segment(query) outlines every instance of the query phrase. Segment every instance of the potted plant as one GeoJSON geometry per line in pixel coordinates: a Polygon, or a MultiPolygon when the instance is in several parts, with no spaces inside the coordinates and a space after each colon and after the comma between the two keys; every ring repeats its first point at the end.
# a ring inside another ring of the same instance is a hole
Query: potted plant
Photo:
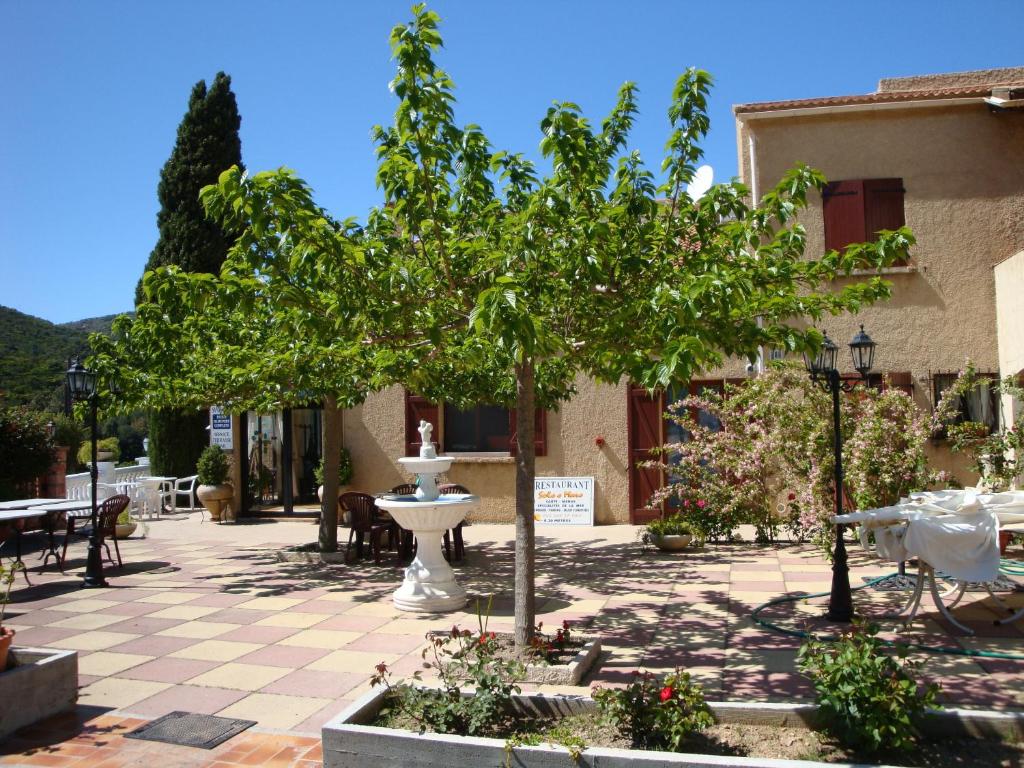
{"type": "Polygon", "coordinates": [[[204,450],[199,459],[197,467],[198,481],[199,485],[196,491],[196,495],[209,512],[213,522],[221,522],[223,512],[225,522],[234,522],[234,514],[229,505],[234,495],[234,488],[228,481],[230,467],[227,455],[219,446],[211,445],[204,450]]]}
{"type": "MultiPolygon", "coordinates": [[[[97,462],[116,462],[120,457],[120,446],[117,437],[109,437],[97,441],[97,462]]],[[[86,465],[90,464],[92,460],[91,449],[91,442],[85,441],[80,446],[77,453],[77,457],[80,464],[86,465]]]]}
{"type": "MultiPolygon", "coordinates": [[[[339,495],[345,492],[353,473],[353,467],[350,452],[345,447],[340,450],[338,475],[339,485],[339,495]]],[[[324,462],[322,457],[314,471],[314,478],[318,487],[317,491],[318,499],[322,501],[324,485],[324,462]]]]}
{"type": "Polygon", "coordinates": [[[13,561],[10,566],[5,566],[0,560],[0,673],[7,669],[9,652],[15,636],[15,630],[3,626],[3,620],[16,573],[19,568],[24,568],[23,564],[13,561]]]}
{"type": "Polygon", "coordinates": [[[676,551],[684,549],[690,545],[694,537],[694,533],[692,525],[677,513],[648,523],[643,533],[644,543],[650,543],[664,551],[676,551]]]}
{"type": "MultiPolygon", "coordinates": [[[[339,496],[346,491],[353,473],[353,469],[350,452],[342,446],[339,456],[339,466],[338,473],[339,487],[338,492],[339,496]]],[[[318,499],[322,502],[324,489],[324,461],[322,457],[314,471],[314,477],[318,487],[317,492],[318,499]]],[[[339,503],[339,512],[345,525],[351,525],[351,515],[349,511],[341,508],[339,503]]]]}
{"type": "Polygon", "coordinates": [[[117,539],[124,539],[129,537],[134,534],[137,529],[138,525],[136,521],[132,520],[130,511],[127,507],[119,516],[116,522],[115,528],[117,539]]]}

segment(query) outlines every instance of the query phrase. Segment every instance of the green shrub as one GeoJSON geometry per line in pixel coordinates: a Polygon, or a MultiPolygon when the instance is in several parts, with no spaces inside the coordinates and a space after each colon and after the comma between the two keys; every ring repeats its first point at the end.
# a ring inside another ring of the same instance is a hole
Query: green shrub
{"type": "Polygon", "coordinates": [[[695,532],[692,524],[679,514],[674,514],[667,517],[655,520],[647,524],[646,529],[651,536],[682,535],[691,535],[695,532]]]}
{"type": "MultiPolygon", "coordinates": [[[[112,458],[106,460],[117,462],[120,456],[120,446],[117,437],[109,437],[97,440],[97,450],[100,454],[105,451],[112,453],[112,458]]],[[[77,453],[77,457],[80,464],[86,465],[92,462],[91,447],[91,440],[87,440],[80,445],[77,453]]]]}
{"type": "Polygon", "coordinates": [[[595,688],[592,694],[604,719],[626,737],[631,739],[634,746],[645,749],[680,751],[691,734],[702,731],[714,723],[714,718],[705,700],[702,687],[691,680],[690,675],[678,669],[660,679],[650,673],[635,672],[633,681],[623,689],[595,688]]]}
{"type": "MultiPolygon", "coordinates": [[[[410,717],[422,726],[438,733],[454,733],[473,736],[490,734],[507,719],[513,695],[522,691],[515,681],[522,678],[526,668],[518,660],[506,658],[497,653],[499,644],[495,634],[482,625],[478,634],[454,625],[449,633],[442,635],[428,635],[429,645],[422,651],[423,667],[434,671],[439,678],[440,688],[422,688],[400,681],[391,684],[390,671],[384,663],[378,664],[371,680],[371,686],[383,685],[387,690],[385,715],[396,714],[410,717]],[[472,696],[463,696],[460,687],[469,683],[475,690],[472,696]]],[[[422,674],[417,670],[412,677],[418,682],[422,674]]]]}
{"type": "Polygon", "coordinates": [[[907,749],[913,746],[918,736],[913,721],[927,709],[937,707],[936,698],[939,688],[937,684],[920,685],[915,677],[921,662],[908,660],[905,648],[897,647],[895,658],[887,653],[877,637],[878,626],[859,623],[832,643],[810,639],[800,649],[798,660],[801,670],[810,677],[816,690],[816,697],[823,728],[846,746],[868,752],[884,749],[907,749]]]}
{"type": "Polygon", "coordinates": [[[221,485],[227,482],[230,468],[227,455],[219,446],[211,445],[204,450],[199,458],[197,467],[198,479],[199,484],[206,485],[221,485]]]}
{"type": "MultiPolygon", "coordinates": [[[[353,467],[350,453],[346,448],[342,448],[340,452],[338,477],[339,479],[339,485],[347,485],[351,479],[353,472],[353,467]]],[[[321,487],[324,483],[324,460],[321,458],[320,462],[314,470],[314,477],[317,485],[321,487]]]]}
{"type": "Polygon", "coordinates": [[[47,472],[53,460],[53,453],[47,427],[48,415],[21,408],[0,408],[0,500],[19,498],[27,491],[18,489],[47,472]]]}

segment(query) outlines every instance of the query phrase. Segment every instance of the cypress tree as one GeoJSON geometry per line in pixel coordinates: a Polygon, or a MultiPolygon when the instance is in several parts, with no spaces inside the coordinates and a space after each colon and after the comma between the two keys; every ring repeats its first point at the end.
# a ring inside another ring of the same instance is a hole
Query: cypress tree
{"type": "MultiPolygon", "coordinates": [[[[199,199],[200,189],[216,182],[220,173],[233,165],[242,167],[239,129],[241,120],[229,76],[219,71],[209,88],[202,79],[192,88],[187,111],[178,128],[175,145],[161,172],[157,193],[161,206],[157,216],[159,237],[146,265],[146,271],[173,264],[186,271],[218,273],[234,237],[218,224],[206,217],[199,199]]],[[[161,475],[186,476],[194,473],[199,454],[209,442],[206,412],[165,410],[152,412],[149,417],[150,457],[154,472],[161,475]]],[[[136,305],[145,301],[141,279],[136,291],[136,305]]]]}

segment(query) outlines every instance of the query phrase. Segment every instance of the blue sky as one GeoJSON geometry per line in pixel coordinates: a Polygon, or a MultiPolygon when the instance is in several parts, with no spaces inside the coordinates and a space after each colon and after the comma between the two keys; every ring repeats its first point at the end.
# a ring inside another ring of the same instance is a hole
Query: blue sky
{"type": "MultiPolygon", "coordinates": [[[[0,304],[56,322],[130,310],[137,279],[155,242],[158,174],[169,153],[193,83],[223,70],[232,76],[241,114],[243,157],[250,170],[290,166],[314,186],[319,202],[337,216],[362,216],[377,201],[370,127],[390,120],[394,102],[386,87],[392,73],[388,43],[389,28],[409,17],[409,2],[179,0],[175,2],[0,0],[0,73],[0,304]]],[[[709,70],[715,78],[706,156],[720,181],[737,173],[732,105],[741,102],[871,92],[881,77],[1021,65],[1024,59],[1014,31],[1024,27],[1024,2],[1008,2],[763,2],[480,2],[435,0],[447,48],[438,57],[457,83],[459,121],[480,123],[496,147],[537,155],[538,123],[552,100],[574,100],[596,121],[606,114],[622,81],[633,80],[640,86],[641,114],[632,143],[656,169],[667,133],[665,113],[674,79],[690,64],[709,70]]]]}

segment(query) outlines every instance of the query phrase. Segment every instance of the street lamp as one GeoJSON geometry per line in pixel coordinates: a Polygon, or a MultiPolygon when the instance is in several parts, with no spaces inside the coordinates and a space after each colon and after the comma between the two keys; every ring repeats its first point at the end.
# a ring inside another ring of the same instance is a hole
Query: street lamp
{"type": "Polygon", "coordinates": [[[87,565],[82,584],[83,588],[98,588],[107,586],[104,576],[100,547],[97,493],[98,474],[97,457],[97,419],[98,399],[96,374],[83,366],[79,360],[75,359],[66,374],[69,392],[74,401],[87,401],[90,407],[91,429],[91,528],[88,546],[87,565]]]}
{"type": "MultiPolygon", "coordinates": [[[[821,348],[814,358],[804,354],[805,365],[812,380],[832,395],[834,439],[834,460],[835,516],[843,514],[842,502],[843,486],[842,447],[839,392],[850,392],[858,380],[843,381],[836,367],[838,346],[825,334],[821,348]]],[[[841,524],[837,524],[833,557],[833,571],[828,610],[826,616],[831,622],[850,622],[854,615],[846,550],[841,524]]],[[[874,350],[876,345],[861,325],[860,330],[849,343],[854,368],[859,372],[861,382],[866,380],[873,364],[874,350]]]]}

